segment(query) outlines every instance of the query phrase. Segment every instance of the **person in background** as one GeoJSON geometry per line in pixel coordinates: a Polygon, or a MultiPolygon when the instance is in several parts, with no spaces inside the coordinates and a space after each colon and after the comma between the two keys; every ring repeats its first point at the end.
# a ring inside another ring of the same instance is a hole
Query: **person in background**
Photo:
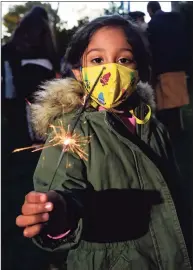
{"type": "Polygon", "coordinates": [[[37,142],[34,136],[30,122],[30,105],[33,101],[32,95],[37,91],[38,87],[42,82],[55,78],[57,73],[59,71],[60,67],[52,34],[49,24],[48,14],[43,7],[35,6],[30,12],[25,15],[14,32],[9,42],[2,47],[2,88],[4,108],[6,112],[8,111],[8,122],[13,127],[14,133],[19,131],[18,138],[21,138],[16,142],[24,144],[33,142],[37,142]],[[6,109],[11,102],[11,110],[6,109]]]}
{"type": "Polygon", "coordinates": [[[152,82],[156,92],[157,108],[158,112],[157,115],[160,121],[163,122],[168,129],[172,137],[176,137],[183,128],[180,107],[189,103],[189,99],[186,81],[186,72],[185,74],[187,57],[187,46],[185,33],[181,19],[180,14],[173,12],[166,12],[162,11],[159,2],[152,1],[147,4],[147,10],[151,18],[151,20],[148,25],[148,35],[152,57],[153,80],[152,82]]]}
{"type": "Polygon", "coordinates": [[[145,21],[145,13],[144,13],[140,11],[136,11],[134,12],[129,12],[129,14],[128,14],[131,20],[138,25],[141,29],[141,30],[146,31],[148,25],[147,24],[145,21]]]}
{"type": "Polygon", "coordinates": [[[129,20],[130,20],[139,27],[139,28],[141,32],[141,37],[143,41],[147,51],[150,56],[150,54],[149,45],[147,33],[147,29],[148,25],[145,21],[145,13],[144,13],[140,11],[137,11],[133,12],[129,12],[129,20]]]}

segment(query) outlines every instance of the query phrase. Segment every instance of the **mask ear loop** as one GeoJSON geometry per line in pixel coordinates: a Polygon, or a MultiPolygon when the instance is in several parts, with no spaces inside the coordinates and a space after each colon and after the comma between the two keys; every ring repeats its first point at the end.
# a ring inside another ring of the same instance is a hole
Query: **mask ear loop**
{"type": "Polygon", "coordinates": [[[131,110],[129,111],[134,118],[135,116],[136,122],[137,124],[141,125],[145,124],[150,120],[152,112],[151,107],[148,105],[147,104],[148,110],[149,110],[147,114],[143,120],[136,117],[134,111],[135,110],[131,110]]]}

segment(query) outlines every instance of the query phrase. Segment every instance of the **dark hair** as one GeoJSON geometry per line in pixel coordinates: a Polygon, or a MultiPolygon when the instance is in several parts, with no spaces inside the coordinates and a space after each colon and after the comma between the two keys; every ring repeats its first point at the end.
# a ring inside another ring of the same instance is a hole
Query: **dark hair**
{"type": "Polygon", "coordinates": [[[34,6],[32,10],[25,15],[15,30],[10,41],[10,42],[16,49],[19,52],[23,55],[30,56],[37,56],[35,55],[47,57],[52,63],[55,69],[58,64],[56,64],[56,51],[55,44],[49,24],[48,15],[45,9],[39,6],[34,6]]]}
{"type": "Polygon", "coordinates": [[[161,6],[160,6],[159,2],[155,1],[150,1],[149,3],[148,1],[147,9],[151,9],[151,10],[154,15],[156,11],[161,10],[161,6]]]}
{"type": "Polygon", "coordinates": [[[132,46],[135,61],[136,61],[140,79],[143,81],[149,81],[149,57],[146,49],[141,37],[142,34],[139,29],[130,22],[117,15],[112,16],[106,16],[100,17],[92,21],[81,28],[75,33],[67,49],[65,57],[65,61],[73,68],[79,68],[81,65],[81,60],[82,56],[90,41],[95,32],[103,27],[107,26],[111,26],[118,27],[122,28],[127,38],[128,43],[132,46]]]}

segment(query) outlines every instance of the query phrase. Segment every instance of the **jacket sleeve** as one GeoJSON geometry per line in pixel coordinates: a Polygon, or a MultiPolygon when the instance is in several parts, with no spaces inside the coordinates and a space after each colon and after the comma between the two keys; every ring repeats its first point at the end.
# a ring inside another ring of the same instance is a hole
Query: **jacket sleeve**
{"type": "Polygon", "coordinates": [[[191,192],[189,192],[189,186],[185,180],[186,180],[179,167],[176,158],[173,144],[171,140],[170,139],[168,132],[166,132],[166,139],[165,137],[167,151],[168,163],[170,164],[171,168],[172,175],[171,176],[172,183],[170,185],[172,189],[172,193],[178,217],[181,227],[186,244],[189,250],[191,250],[192,245],[192,241],[190,239],[190,235],[192,231],[192,201],[191,192]]]}
{"type": "Polygon", "coordinates": [[[153,131],[151,136],[150,145],[151,147],[159,158],[157,160],[157,164],[161,171],[163,175],[173,197],[174,201],[179,200],[179,191],[183,189],[183,185],[182,176],[180,172],[179,167],[177,163],[173,145],[168,132],[164,125],[155,119],[154,119],[152,123],[152,129],[153,131]]]}
{"type": "Polygon", "coordinates": [[[162,165],[164,165],[165,170],[163,170],[164,176],[173,198],[177,213],[181,227],[186,243],[187,244],[191,241],[189,236],[191,232],[191,213],[192,209],[191,205],[191,198],[187,189],[187,185],[178,165],[175,154],[174,147],[167,130],[160,122],[155,125],[157,126],[155,136],[156,142],[152,148],[157,144],[157,149],[153,148],[160,156],[162,165]]]}
{"type": "Polygon", "coordinates": [[[67,202],[67,211],[71,213],[71,217],[73,217],[75,226],[71,233],[65,237],[61,239],[56,240],[48,238],[46,234],[42,233],[33,239],[36,245],[48,251],[61,250],[68,250],[77,245],[81,238],[82,230],[82,219],[83,203],[81,197],[79,194],[88,190],[89,186],[86,180],[86,166],[83,160],[82,160],[77,156],[73,153],[67,152],[64,153],[59,165],[57,164],[61,156],[62,148],[61,146],[54,146],[56,147],[45,148],[42,152],[34,176],[34,186],[36,191],[41,192],[46,192],[50,190],[54,190],[62,194],[67,202]]]}

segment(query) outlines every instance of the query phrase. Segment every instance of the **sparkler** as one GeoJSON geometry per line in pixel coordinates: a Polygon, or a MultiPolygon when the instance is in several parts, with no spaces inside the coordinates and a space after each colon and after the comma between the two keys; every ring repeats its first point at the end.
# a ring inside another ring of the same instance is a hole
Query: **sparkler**
{"type": "MultiPolygon", "coordinates": [[[[68,125],[68,129],[66,131],[63,125],[62,121],[59,121],[59,125],[57,126],[53,125],[49,125],[52,130],[52,134],[53,134],[51,138],[47,143],[47,145],[33,145],[33,146],[16,149],[12,152],[14,153],[26,150],[33,149],[32,152],[36,152],[47,148],[58,146],[62,146],[62,151],[58,160],[56,168],[50,184],[48,190],[49,191],[52,185],[53,181],[58,169],[63,157],[64,153],[72,152],[72,153],[76,154],[82,159],[87,161],[88,159],[88,155],[84,149],[86,145],[90,142],[91,136],[82,136],[74,131],[73,135],[70,131],[70,125],[68,125]]],[[[70,164],[66,163],[66,168],[71,168],[70,164]]]]}
{"type": "MultiPolygon", "coordinates": [[[[86,95],[84,100],[84,104],[80,110],[78,116],[73,125],[71,128],[70,132],[69,130],[70,137],[68,137],[68,139],[71,138],[72,140],[73,136],[73,133],[79,121],[82,114],[86,108],[86,107],[91,96],[93,91],[101,76],[103,72],[103,71],[107,68],[103,67],[96,80],[90,92],[86,95]]],[[[66,146],[65,146],[62,151],[58,161],[57,166],[51,181],[49,186],[48,191],[49,191],[51,187],[56,174],[58,168],[60,164],[64,154],[64,149],[66,149],[66,146]]],[[[83,154],[82,158],[83,156],[84,158],[84,152],[81,153],[81,155],[83,154]]],[[[69,147],[68,143],[67,146],[68,147],[69,147]]],[[[78,149],[76,148],[75,148],[76,150],[78,149]]],[[[67,142],[69,142],[68,140],[67,142]]],[[[82,149],[80,150],[82,151],[82,149]]]]}
{"type": "Polygon", "coordinates": [[[87,160],[88,154],[84,151],[83,147],[90,142],[90,140],[91,136],[81,136],[80,134],[74,133],[71,136],[70,129],[70,125],[68,125],[68,127],[67,132],[63,126],[62,121],[59,121],[59,125],[57,126],[53,125],[49,125],[52,130],[53,135],[51,139],[48,141],[47,145],[41,144],[43,145],[35,145],[27,147],[16,149],[12,152],[14,153],[22,151],[27,150],[33,149],[32,152],[36,152],[42,150],[46,148],[53,147],[60,145],[62,146],[62,153],[65,152],[71,152],[76,154],[82,159],[87,160]]]}
{"type": "Polygon", "coordinates": [[[85,146],[90,142],[91,136],[86,137],[75,133],[75,129],[79,121],[82,114],[85,110],[87,106],[89,100],[95,87],[103,72],[105,68],[106,67],[103,67],[96,80],[91,90],[84,98],[84,103],[78,114],[78,115],[72,126],[68,125],[68,127],[67,131],[65,130],[63,126],[62,121],[60,121],[58,126],[53,125],[49,125],[52,130],[54,135],[53,136],[48,142],[46,146],[44,145],[38,145],[40,146],[35,145],[28,147],[27,147],[16,149],[12,152],[14,153],[26,150],[33,149],[32,152],[34,152],[39,151],[43,149],[60,145],[62,146],[62,151],[58,160],[56,168],[48,189],[48,191],[50,190],[58,168],[65,152],[71,152],[77,154],[80,158],[81,159],[87,160],[89,155],[85,152],[84,147],[85,146]]]}

